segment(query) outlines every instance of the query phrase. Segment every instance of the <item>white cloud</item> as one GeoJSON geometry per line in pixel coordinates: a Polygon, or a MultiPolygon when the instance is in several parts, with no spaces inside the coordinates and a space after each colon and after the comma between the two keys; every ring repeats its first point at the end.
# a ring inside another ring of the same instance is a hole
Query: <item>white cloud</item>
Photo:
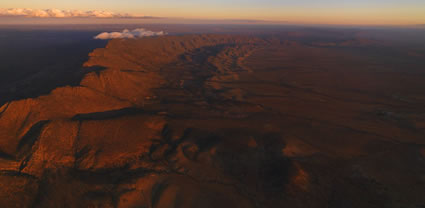
{"type": "Polygon", "coordinates": [[[158,32],[154,32],[143,28],[139,28],[139,29],[130,30],[126,29],[121,32],[109,32],[111,33],[105,32],[101,33],[93,38],[97,39],[101,39],[105,40],[106,39],[125,38],[137,38],[153,36],[159,36],[166,35],[166,33],[162,31],[158,32]]]}
{"type": "Polygon", "coordinates": [[[72,10],[47,9],[45,10],[40,9],[16,8],[4,9],[0,8],[0,16],[19,16],[26,17],[49,18],[65,18],[80,17],[105,18],[130,18],[143,17],[124,13],[117,13],[105,11],[95,10],[90,11],[72,10]]]}

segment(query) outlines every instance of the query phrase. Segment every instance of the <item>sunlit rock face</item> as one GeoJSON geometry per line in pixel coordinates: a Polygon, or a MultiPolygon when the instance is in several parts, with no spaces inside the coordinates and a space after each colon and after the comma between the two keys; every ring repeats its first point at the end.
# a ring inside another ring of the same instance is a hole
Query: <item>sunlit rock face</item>
{"type": "Polygon", "coordinates": [[[339,40],[334,44],[287,40],[288,36],[270,38],[227,35],[187,35],[111,40],[106,47],[94,50],[85,66],[102,66],[105,70],[87,73],[78,86],[57,88],[48,95],[6,103],[0,109],[0,207],[290,207],[419,207],[425,205],[425,161],[424,120],[423,97],[425,77],[403,74],[398,67],[389,67],[382,58],[373,61],[373,71],[367,68],[372,64],[368,54],[359,54],[357,50],[365,50],[369,47],[386,47],[381,43],[365,40],[339,40]],[[391,84],[401,76],[411,81],[403,86],[391,84]],[[392,73],[381,73],[385,69],[392,73]]]}

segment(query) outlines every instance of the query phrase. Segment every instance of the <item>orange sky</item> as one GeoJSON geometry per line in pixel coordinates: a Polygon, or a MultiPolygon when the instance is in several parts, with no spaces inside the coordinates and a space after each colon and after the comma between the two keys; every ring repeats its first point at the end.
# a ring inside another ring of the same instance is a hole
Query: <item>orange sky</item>
{"type": "Polygon", "coordinates": [[[43,9],[56,8],[64,10],[74,9],[86,11],[91,10],[102,10],[140,15],[175,18],[196,19],[240,19],[277,21],[298,24],[333,24],[356,25],[404,25],[425,24],[425,0],[359,0],[355,1],[343,0],[267,0],[217,0],[213,1],[199,0],[107,0],[100,1],[94,0],[75,0],[71,1],[59,0],[40,0],[36,1],[32,0],[3,0],[0,4],[0,8],[20,8],[43,9]]]}

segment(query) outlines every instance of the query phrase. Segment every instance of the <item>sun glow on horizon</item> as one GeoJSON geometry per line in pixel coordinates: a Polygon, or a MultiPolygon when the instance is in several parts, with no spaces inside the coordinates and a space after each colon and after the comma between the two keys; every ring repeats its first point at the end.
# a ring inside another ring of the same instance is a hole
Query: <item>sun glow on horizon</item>
{"type": "Polygon", "coordinates": [[[128,0],[118,1],[108,0],[104,1],[100,4],[93,0],[76,0],[72,2],[62,1],[44,0],[35,2],[27,0],[17,2],[9,0],[4,0],[0,5],[0,16],[6,16],[4,11],[11,8],[29,8],[36,11],[54,11],[49,8],[59,8],[55,11],[66,11],[59,14],[64,14],[73,17],[74,13],[83,16],[96,17],[96,15],[108,15],[112,18],[151,16],[156,17],[162,17],[171,19],[204,20],[253,20],[266,21],[278,23],[301,24],[329,24],[352,25],[410,25],[425,24],[425,1],[413,0],[407,0],[403,2],[398,2],[394,0],[369,0],[371,1],[362,0],[347,2],[336,2],[332,0],[324,0],[320,1],[306,0],[298,2],[286,0],[281,1],[273,0],[247,0],[249,1],[235,0],[233,4],[223,0],[213,1],[203,1],[185,0],[181,1],[171,0],[165,0],[160,2],[156,2],[149,0],[142,1],[128,0]],[[68,11],[79,11],[73,13],[68,11]],[[92,11],[98,12],[95,15],[92,11]]]}

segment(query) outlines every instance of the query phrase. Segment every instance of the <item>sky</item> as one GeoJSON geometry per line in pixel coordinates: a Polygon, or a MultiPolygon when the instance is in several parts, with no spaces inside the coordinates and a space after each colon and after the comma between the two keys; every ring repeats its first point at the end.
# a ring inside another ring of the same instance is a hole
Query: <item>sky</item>
{"type": "Polygon", "coordinates": [[[0,7],[4,9],[9,8],[49,9],[54,8],[64,10],[80,10],[84,11],[95,10],[101,10],[119,13],[128,13],[136,15],[140,15],[175,18],[221,20],[226,19],[239,20],[260,20],[277,21],[298,24],[320,24],[375,25],[404,25],[425,24],[425,0],[101,0],[24,0],[1,0],[0,7]]]}

